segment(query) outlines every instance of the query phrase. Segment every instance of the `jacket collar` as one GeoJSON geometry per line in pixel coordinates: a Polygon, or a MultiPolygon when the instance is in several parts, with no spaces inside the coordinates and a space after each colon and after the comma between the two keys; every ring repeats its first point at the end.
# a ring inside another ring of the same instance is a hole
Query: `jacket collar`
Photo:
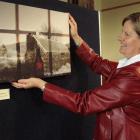
{"type": "Polygon", "coordinates": [[[136,55],[128,59],[129,58],[124,58],[120,60],[119,61],[117,68],[121,68],[127,66],[136,62],[140,61],[140,54],[139,54],[137,55],[136,55]]]}

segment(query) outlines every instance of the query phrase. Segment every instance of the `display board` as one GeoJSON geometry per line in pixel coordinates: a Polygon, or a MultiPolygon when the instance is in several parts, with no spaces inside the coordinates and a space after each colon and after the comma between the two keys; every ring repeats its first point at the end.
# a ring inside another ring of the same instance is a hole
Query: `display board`
{"type": "MultiPolygon", "coordinates": [[[[51,104],[47,103],[42,100],[42,92],[37,89],[17,89],[12,87],[10,83],[0,83],[0,89],[10,89],[10,99],[4,100],[0,100],[0,136],[0,140],[92,140],[94,125],[95,127],[95,114],[87,116],[82,116],[71,112],[61,107],[51,104]]],[[[92,48],[94,48],[95,52],[99,53],[99,35],[98,18],[98,14],[96,11],[84,9],[79,7],[75,5],[71,5],[66,3],[55,0],[9,0],[5,0],[5,2],[9,2],[29,6],[62,12],[70,13],[75,19],[77,21],[79,33],[90,46],[92,48]]],[[[100,77],[90,70],[90,68],[81,61],[75,53],[75,49],[76,47],[73,41],[74,40],[70,40],[70,47],[71,69],[71,73],[67,75],[56,76],[44,78],[44,80],[70,90],[77,92],[81,92],[81,94],[86,90],[93,89],[100,85],[100,77]]],[[[5,13],[0,13],[1,14],[5,13]]]]}

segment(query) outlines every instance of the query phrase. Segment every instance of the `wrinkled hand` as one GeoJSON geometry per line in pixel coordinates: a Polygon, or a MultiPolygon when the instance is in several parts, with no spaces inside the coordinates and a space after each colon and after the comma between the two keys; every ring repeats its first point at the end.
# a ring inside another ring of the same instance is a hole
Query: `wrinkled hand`
{"type": "Polygon", "coordinates": [[[70,32],[71,36],[73,39],[76,45],[79,46],[82,44],[83,40],[79,35],[78,33],[78,29],[77,24],[73,17],[70,15],[69,14],[69,18],[70,32]]]}
{"type": "Polygon", "coordinates": [[[21,79],[16,82],[12,82],[12,86],[16,87],[17,88],[22,88],[26,89],[33,88],[38,88],[42,89],[42,87],[47,83],[41,79],[37,78],[29,78],[27,79],[21,79]]]}
{"type": "Polygon", "coordinates": [[[70,15],[69,16],[70,31],[72,37],[73,37],[77,35],[78,35],[78,31],[77,24],[73,17],[70,15]]]}

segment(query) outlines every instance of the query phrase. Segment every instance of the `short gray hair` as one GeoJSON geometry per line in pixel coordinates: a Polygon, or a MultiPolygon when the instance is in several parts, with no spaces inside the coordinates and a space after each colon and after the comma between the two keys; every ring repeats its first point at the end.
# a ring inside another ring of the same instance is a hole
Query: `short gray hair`
{"type": "Polygon", "coordinates": [[[133,13],[125,17],[122,22],[122,24],[123,26],[125,22],[129,20],[133,23],[134,27],[134,29],[140,38],[140,12],[136,12],[134,13],[133,13]]]}

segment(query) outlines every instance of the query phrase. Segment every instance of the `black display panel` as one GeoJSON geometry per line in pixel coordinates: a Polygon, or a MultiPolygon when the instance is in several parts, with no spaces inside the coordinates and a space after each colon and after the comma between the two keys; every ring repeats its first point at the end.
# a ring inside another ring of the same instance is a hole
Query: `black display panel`
{"type": "MultiPolygon", "coordinates": [[[[3,140],[65,140],[92,140],[93,134],[93,129],[95,125],[95,115],[85,116],[78,115],[71,112],[65,109],[52,104],[45,103],[42,99],[42,94],[40,90],[36,89],[30,89],[26,90],[22,89],[16,89],[11,86],[10,83],[0,83],[0,89],[6,88],[10,88],[10,100],[0,100],[0,133],[1,131],[0,139],[3,140]]],[[[80,7],[55,0],[11,0],[7,0],[7,2],[15,3],[25,5],[41,8],[59,11],[68,12],[74,17],[78,24],[79,33],[90,46],[92,48],[99,54],[99,36],[98,17],[98,13],[92,10],[88,10],[80,7]]],[[[74,42],[70,39],[71,64],[71,74],[56,77],[46,78],[44,80],[76,92],[83,92],[86,90],[94,88],[100,85],[100,77],[94,73],[76,56],[75,51],[75,46],[74,42]]]]}

